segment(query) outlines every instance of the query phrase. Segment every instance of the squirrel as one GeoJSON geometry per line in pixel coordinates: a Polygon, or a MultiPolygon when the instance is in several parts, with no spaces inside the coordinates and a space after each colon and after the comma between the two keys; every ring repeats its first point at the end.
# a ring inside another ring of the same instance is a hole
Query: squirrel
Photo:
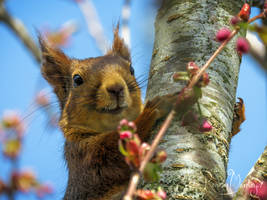
{"type": "Polygon", "coordinates": [[[171,108],[174,101],[174,95],[167,95],[163,97],[156,97],[143,106],[142,102],[140,89],[134,75],[134,70],[131,64],[130,53],[122,38],[118,35],[119,26],[114,31],[114,38],[112,48],[103,56],[85,59],[72,59],[67,56],[59,49],[51,46],[39,35],[39,41],[42,54],[42,65],[41,69],[42,75],[48,82],[52,86],[60,104],[60,109],[61,115],[59,121],[59,126],[64,134],[65,140],[64,152],[68,170],[68,180],[67,187],[63,200],[103,200],[118,199],[114,195],[126,189],[131,173],[129,168],[118,149],[118,145],[119,135],[116,130],[120,120],[125,119],[135,122],[140,139],[145,142],[149,137],[151,129],[157,120],[167,115],[171,108]]]}

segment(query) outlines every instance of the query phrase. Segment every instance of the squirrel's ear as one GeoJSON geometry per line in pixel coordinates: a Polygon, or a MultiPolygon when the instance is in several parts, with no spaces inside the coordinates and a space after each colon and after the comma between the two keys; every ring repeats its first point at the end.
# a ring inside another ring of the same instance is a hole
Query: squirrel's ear
{"type": "Polygon", "coordinates": [[[129,50],[127,46],[124,42],[122,38],[120,38],[119,33],[119,23],[114,31],[114,37],[113,41],[112,50],[109,51],[108,54],[117,54],[124,58],[125,59],[129,61],[131,60],[130,55],[130,54],[129,50]]]}
{"type": "Polygon", "coordinates": [[[65,99],[66,99],[68,92],[68,88],[70,87],[71,77],[70,71],[71,59],[70,59],[59,49],[53,47],[48,44],[47,43],[44,39],[39,36],[39,40],[42,56],[42,67],[41,69],[43,77],[49,82],[54,89],[55,92],[58,97],[62,107],[63,107],[65,99]]]}

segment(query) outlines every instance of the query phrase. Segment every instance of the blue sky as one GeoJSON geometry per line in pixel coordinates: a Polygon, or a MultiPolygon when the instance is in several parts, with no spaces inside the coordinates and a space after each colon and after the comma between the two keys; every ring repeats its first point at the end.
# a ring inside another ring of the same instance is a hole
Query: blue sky
{"type": "MultiPolygon", "coordinates": [[[[242,126],[242,130],[238,135],[233,138],[230,150],[229,165],[228,170],[232,170],[236,173],[232,179],[232,185],[236,187],[239,183],[238,176],[243,180],[263,150],[267,142],[266,75],[249,56],[244,56],[241,67],[237,95],[245,100],[247,121],[242,126]]],[[[19,110],[23,116],[30,112],[33,102],[33,98],[38,90],[44,87],[49,87],[41,77],[38,64],[34,60],[19,40],[4,24],[0,24],[0,56],[1,62],[0,72],[1,76],[0,83],[1,100],[0,107],[0,117],[6,109],[19,110]]],[[[68,20],[75,20],[79,26],[79,30],[72,39],[70,48],[65,49],[66,54],[78,58],[92,57],[101,55],[94,42],[88,33],[85,21],[78,7],[69,0],[48,0],[44,1],[28,0],[8,0],[6,5],[10,13],[23,21],[36,42],[36,29],[46,26],[53,28],[59,27],[68,20]]],[[[62,197],[67,179],[67,171],[65,163],[63,159],[63,138],[61,132],[57,130],[53,130],[48,127],[46,119],[40,110],[37,110],[25,120],[32,118],[33,120],[28,126],[27,136],[25,137],[23,149],[21,157],[19,161],[21,168],[30,168],[36,170],[41,181],[49,181],[53,183],[55,188],[55,194],[47,199],[51,199],[56,200],[62,197]]],[[[153,42],[153,18],[155,14],[155,10],[147,7],[147,3],[143,1],[133,1],[132,8],[132,16],[130,20],[132,56],[133,60],[133,65],[137,75],[148,74],[153,42]]],[[[95,0],[94,2],[107,37],[112,41],[112,27],[120,18],[123,0],[112,1],[112,4],[105,0],[95,0]]],[[[9,166],[8,161],[0,155],[0,178],[7,177],[9,166]]],[[[33,195],[27,196],[19,195],[19,200],[30,199],[34,199],[33,195]]],[[[0,196],[0,200],[6,198],[0,196]]],[[[230,182],[232,176],[227,180],[230,182]]]]}

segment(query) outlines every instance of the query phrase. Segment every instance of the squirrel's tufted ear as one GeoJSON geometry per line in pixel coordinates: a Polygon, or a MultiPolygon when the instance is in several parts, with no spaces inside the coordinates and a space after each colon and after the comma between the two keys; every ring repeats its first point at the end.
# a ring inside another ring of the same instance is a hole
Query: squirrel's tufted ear
{"type": "Polygon", "coordinates": [[[63,108],[64,103],[67,96],[69,87],[70,87],[71,77],[70,71],[71,59],[70,59],[59,49],[51,46],[40,36],[39,35],[39,40],[42,56],[42,65],[41,72],[42,70],[42,75],[51,85],[54,89],[55,92],[58,97],[61,104],[61,108],[63,108]]]}
{"type": "Polygon", "coordinates": [[[123,40],[119,35],[119,23],[114,31],[114,36],[112,48],[108,53],[109,54],[117,54],[124,58],[125,59],[129,61],[131,60],[130,55],[130,54],[129,50],[127,46],[124,42],[123,40]]]}

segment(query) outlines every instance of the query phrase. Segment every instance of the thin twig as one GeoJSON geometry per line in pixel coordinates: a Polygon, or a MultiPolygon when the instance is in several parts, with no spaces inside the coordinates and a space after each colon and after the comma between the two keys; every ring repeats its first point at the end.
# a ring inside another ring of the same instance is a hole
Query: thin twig
{"type": "Polygon", "coordinates": [[[108,41],[104,33],[103,28],[100,21],[96,10],[94,5],[91,0],[86,0],[84,1],[78,1],[78,4],[86,20],[88,30],[91,35],[96,42],[97,45],[99,49],[103,54],[106,52],[108,45],[108,41]]]}
{"type": "Polygon", "coordinates": [[[197,74],[193,77],[191,81],[187,87],[188,88],[193,88],[193,87],[199,80],[205,71],[209,66],[212,62],[217,56],[224,48],[233,37],[238,33],[238,29],[234,29],[231,34],[219,47],[209,59],[205,64],[204,66],[200,68],[197,74]]]}
{"type": "MultiPolygon", "coordinates": [[[[139,173],[135,173],[131,178],[127,192],[123,199],[124,200],[132,200],[132,196],[134,195],[136,188],[138,184],[138,180],[140,179],[140,176],[145,168],[146,164],[148,163],[155,151],[157,146],[158,145],[160,140],[164,135],[170,124],[175,114],[175,113],[174,109],[172,109],[163,123],[160,129],[152,143],[151,147],[149,151],[142,162],[140,167],[139,169],[139,173]]],[[[188,86],[184,87],[188,89],[189,89],[194,87],[197,83],[205,71],[216,57],[223,49],[236,34],[238,33],[239,29],[237,26],[232,32],[230,35],[218,48],[205,64],[204,66],[199,69],[197,73],[192,79],[188,86]]],[[[265,14],[259,14],[259,15],[252,18],[247,22],[250,23],[256,20],[257,19],[265,17],[265,14]]],[[[266,11],[262,12],[265,13],[266,11]]]]}
{"type": "Polygon", "coordinates": [[[11,16],[5,8],[3,3],[1,1],[0,4],[0,21],[4,22],[18,37],[28,49],[30,51],[37,62],[40,63],[41,61],[40,51],[38,47],[32,39],[23,23],[18,19],[15,18],[11,16]]]}
{"type": "Polygon", "coordinates": [[[164,135],[172,120],[175,115],[175,111],[173,110],[171,110],[160,129],[152,143],[152,144],[149,151],[143,159],[139,169],[139,173],[135,173],[132,177],[130,181],[129,187],[126,194],[124,198],[124,200],[130,200],[134,193],[136,189],[138,182],[138,181],[140,178],[140,174],[142,174],[144,170],[146,165],[150,160],[154,153],[161,139],[164,135]]]}

